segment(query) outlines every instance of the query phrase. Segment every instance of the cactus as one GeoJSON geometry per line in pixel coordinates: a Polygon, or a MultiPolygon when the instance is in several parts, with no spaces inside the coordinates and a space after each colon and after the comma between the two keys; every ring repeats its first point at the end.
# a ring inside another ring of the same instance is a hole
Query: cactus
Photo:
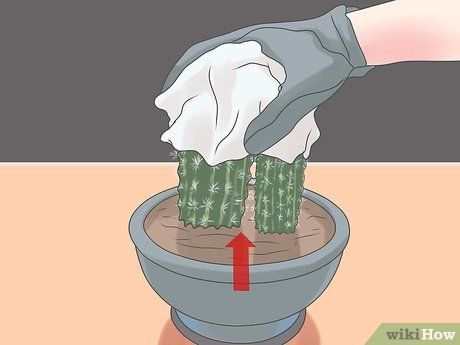
{"type": "Polygon", "coordinates": [[[300,154],[291,165],[277,158],[264,155],[260,155],[257,160],[256,173],[255,200],[256,200],[255,213],[256,228],[261,232],[270,233],[291,233],[295,232],[301,203],[301,194],[303,190],[304,174],[306,162],[302,154],[300,154]]]}
{"type": "Polygon", "coordinates": [[[217,228],[221,226],[229,227],[240,226],[242,216],[245,210],[245,201],[247,197],[247,185],[251,176],[249,168],[252,164],[252,158],[248,156],[244,159],[227,161],[215,166],[208,165],[201,155],[194,151],[183,151],[178,153],[179,165],[178,169],[179,183],[178,189],[179,193],[179,220],[183,221],[185,225],[191,224],[194,228],[199,226],[205,228],[209,226],[217,228]]]}

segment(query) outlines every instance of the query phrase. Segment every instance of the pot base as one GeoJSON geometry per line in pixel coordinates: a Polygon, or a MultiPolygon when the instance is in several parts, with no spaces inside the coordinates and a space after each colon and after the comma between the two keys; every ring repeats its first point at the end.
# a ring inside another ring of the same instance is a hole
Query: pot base
{"type": "Polygon", "coordinates": [[[255,345],[259,344],[270,345],[279,345],[284,344],[295,336],[299,332],[303,325],[305,320],[306,314],[305,310],[281,320],[264,324],[244,326],[228,326],[209,323],[192,318],[171,307],[171,318],[174,324],[181,334],[196,344],[203,345],[219,345],[242,344],[255,345]]]}

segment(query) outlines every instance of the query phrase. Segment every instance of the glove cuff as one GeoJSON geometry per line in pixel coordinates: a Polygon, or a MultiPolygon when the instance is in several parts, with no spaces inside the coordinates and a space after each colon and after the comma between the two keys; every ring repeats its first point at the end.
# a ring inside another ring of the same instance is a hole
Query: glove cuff
{"type": "Polygon", "coordinates": [[[368,66],[364,55],[356,37],[352,24],[346,14],[357,10],[356,8],[348,7],[341,5],[336,7],[329,12],[331,22],[344,46],[343,52],[352,66],[356,69],[356,76],[365,74],[369,70],[371,66],[368,66]],[[357,70],[362,70],[361,72],[357,70]]]}

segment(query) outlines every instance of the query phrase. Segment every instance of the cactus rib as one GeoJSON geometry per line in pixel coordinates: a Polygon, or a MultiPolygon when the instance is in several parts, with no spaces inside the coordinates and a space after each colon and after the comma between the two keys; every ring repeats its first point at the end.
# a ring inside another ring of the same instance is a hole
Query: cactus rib
{"type": "Polygon", "coordinates": [[[264,155],[260,155],[257,160],[256,173],[255,200],[256,200],[255,213],[256,228],[261,232],[270,233],[290,233],[295,232],[299,214],[304,180],[304,171],[306,166],[306,162],[303,155],[299,155],[291,165],[277,158],[264,155]]]}
{"type": "Polygon", "coordinates": [[[253,160],[249,156],[239,160],[230,160],[214,166],[208,165],[201,155],[194,151],[183,151],[178,153],[179,163],[178,171],[179,179],[179,199],[178,203],[179,211],[179,220],[183,221],[185,225],[191,224],[195,228],[199,226],[205,228],[211,226],[217,228],[222,226],[227,227],[240,226],[242,216],[245,210],[245,201],[247,197],[247,185],[250,179],[250,167],[253,160]]]}

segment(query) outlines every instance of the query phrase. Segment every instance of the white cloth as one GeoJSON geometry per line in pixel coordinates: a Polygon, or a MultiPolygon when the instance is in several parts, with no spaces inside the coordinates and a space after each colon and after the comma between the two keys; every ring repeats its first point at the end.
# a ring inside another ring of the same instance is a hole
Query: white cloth
{"type": "MultiPolygon", "coordinates": [[[[179,151],[194,150],[200,153],[209,165],[215,165],[228,160],[242,159],[248,155],[243,142],[246,129],[251,121],[278,95],[280,86],[285,80],[285,69],[277,62],[264,55],[258,42],[249,42],[224,44],[204,54],[185,68],[171,87],[157,97],[154,103],[157,107],[166,111],[170,119],[169,128],[161,137],[162,141],[169,142],[179,151]]],[[[314,110],[301,120],[288,135],[263,153],[290,163],[302,152],[307,159],[312,144],[319,138],[319,130],[315,122],[314,110]]]]}

